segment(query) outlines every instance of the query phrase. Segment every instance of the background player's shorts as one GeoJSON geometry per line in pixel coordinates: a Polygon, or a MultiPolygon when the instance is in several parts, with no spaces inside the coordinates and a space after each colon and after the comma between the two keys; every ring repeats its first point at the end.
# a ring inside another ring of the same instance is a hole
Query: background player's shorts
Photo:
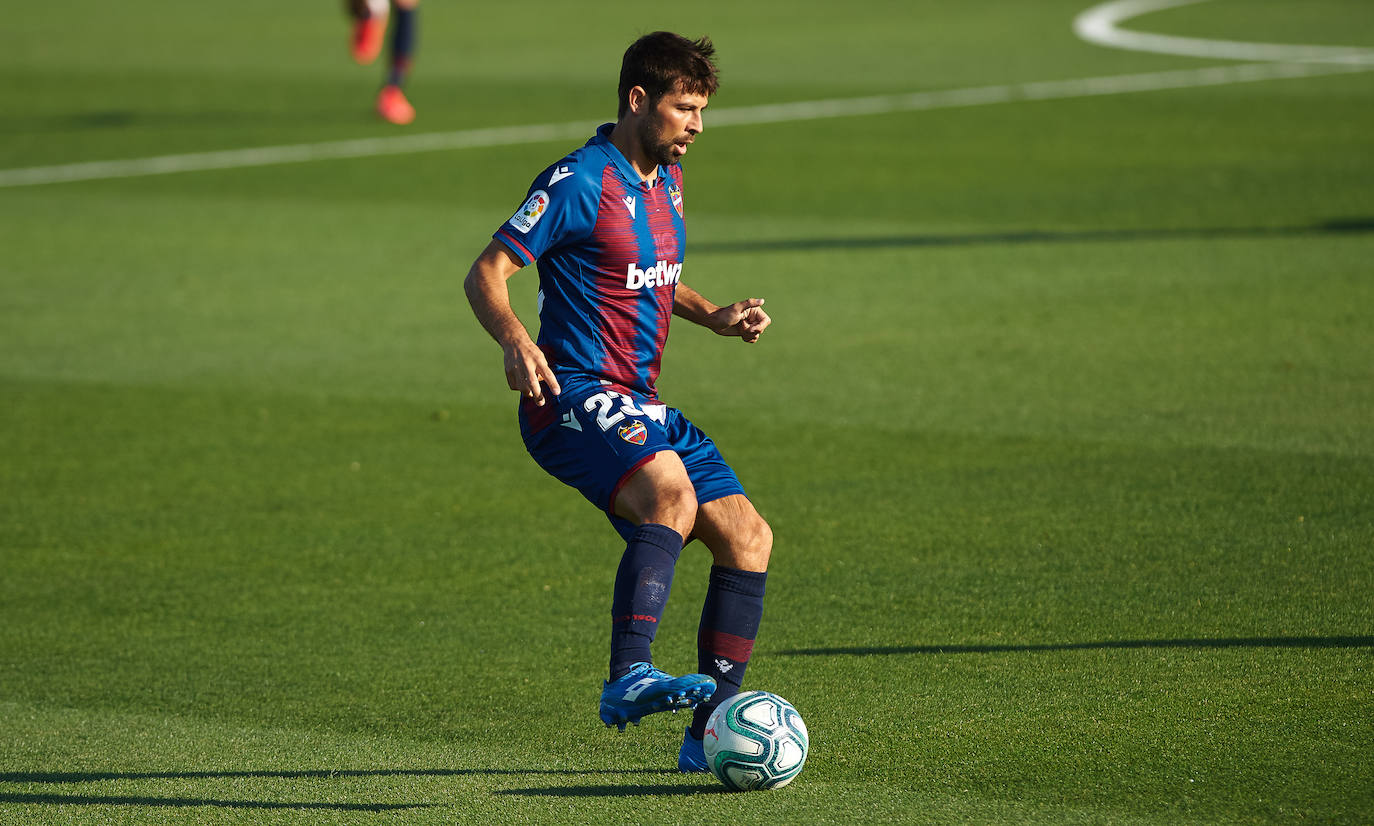
{"type": "Polygon", "coordinates": [[[733,470],[726,463],[712,440],[676,409],[615,388],[585,384],[575,389],[565,387],[562,395],[548,400],[543,408],[522,400],[519,415],[522,436],[529,453],[546,472],[582,493],[584,497],[606,513],[615,529],[627,539],[636,526],[612,512],[616,495],[627,479],[656,453],[671,449],[681,458],[700,504],[744,492],[733,470]]]}

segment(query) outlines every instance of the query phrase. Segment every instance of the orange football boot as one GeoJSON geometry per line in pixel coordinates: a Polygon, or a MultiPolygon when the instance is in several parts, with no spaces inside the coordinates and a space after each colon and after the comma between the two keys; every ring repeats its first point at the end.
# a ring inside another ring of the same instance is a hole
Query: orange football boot
{"type": "Polygon", "coordinates": [[[362,17],[355,20],[351,40],[351,52],[354,60],[361,65],[371,64],[381,52],[387,28],[388,16],[384,14],[362,17]]]}
{"type": "Polygon", "coordinates": [[[399,86],[393,85],[386,85],[381,90],[377,99],[376,108],[379,115],[388,122],[398,125],[408,125],[415,119],[415,111],[412,105],[407,99],[399,86]]]}

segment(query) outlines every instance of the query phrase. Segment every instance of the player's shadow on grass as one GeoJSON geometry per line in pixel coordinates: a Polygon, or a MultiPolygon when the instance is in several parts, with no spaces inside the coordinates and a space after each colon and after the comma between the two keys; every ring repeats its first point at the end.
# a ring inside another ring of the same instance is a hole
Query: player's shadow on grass
{"type": "Polygon", "coordinates": [[[1074,643],[872,646],[838,647],[794,649],[775,652],[782,655],[801,656],[852,656],[882,654],[906,654],[910,655],[1020,653],[1089,650],[1189,648],[1200,649],[1249,648],[1365,648],[1374,647],[1374,636],[1331,636],[1324,637],[1189,638],[1146,640],[1116,640],[1074,643]]]}
{"type": "Polygon", "coordinates": [[[139,796],[33,794],[0,792],[0,804],[83,806],[130,806],[176,808],[190,808],[203,807],[260,810],[319,810],[361,812],[384,812],[435,807],[439,804],[408,803],[392,804],[258,801],[186,798],[166,798],[139,796]]]}
{"type": "MultiPolygon", "coordinates": [[[[542,776],[558,775],[581,776],[640,774],[678,774],[671,769],[618,770],[533,769],[379,769],[375,770],[355,770],[132,772],[0,772],[0,783],[27,784],[75,784],[116,781],[231,779],[334,779],[368,777],[455,777],[481,775],[542,776]]],[[[86,806],[136,806],[170,808],[191,808],[200,807],[257,810],[318,810],[360,812],[385,812],[436,807],[440,804],[424,803],[378,804],[374,803],[262,801],[203,798],[174,798],[133,795],[28,793],[0,792],[0,804],[86,806]]],[[[637,786],[603,786],[557,787],[503,791],[502,794],[575,796],[688,794],[713,790],[709,787],[657,785],[637,786]]]]}
{"type": "Polygon", "coordinates": [[[1034,230],[960,234],[934,234],[866,237],[828,237],[697,242],[692,249],[694,253],[782,252],[913,247],[934,247],[1057,243],[1207,239],[1242,239],[1364,234],[1374,232],[1374,216],[1331,220],[1311,225],[1280,227],[1223,227],[1064,231],[1042,231],[1034,230]]]}
{"type": "Polygon", "coordinates": [[[0,772],[0,783],[31,784],[74,784],[107,781],[232,779],[336,779],[386,777],[429,777],[434,778],[476,776],[527,775],[534,776],[557,775],[585,776],[639,774],[678,774],[674,769],[621,769],[609,770],[559,769],[517,769],[479,768],[464,769],[273,770],[136,772],[0,772]]]}

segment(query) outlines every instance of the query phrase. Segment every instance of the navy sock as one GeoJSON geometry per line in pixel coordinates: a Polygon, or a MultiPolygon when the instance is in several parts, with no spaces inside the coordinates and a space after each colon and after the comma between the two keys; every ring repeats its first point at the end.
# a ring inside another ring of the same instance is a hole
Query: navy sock
{"type": "Polygon", "coordinates": [[[395,8],[391,45],[391,65],[387,81],[389,85],[403,85],[409,70],[416,40],[416,16],[418,9],[395,8]]]}
{"type": "Polygon", "coordinates": [[[761,620],[767,572],[752,572],[713,565],[701,618],[698,640],[698,670],[716,680],[717,689],[711,700],[698,706],[695,711],[691,728],[692,737],[702,738],[708,717],[720,703],[739,693],[761,620]]]}
{"type": "Polygon", "coordinates": [[[647,523],[638,527],[631,536],[616,574],[612,606],[610,677],[613,681],[628,672],[630,666],[637,662],[652,662],[650,649],[670,591],[676,562],[683,546],[683,537],[674,530],[663,525],[647,523]]]}

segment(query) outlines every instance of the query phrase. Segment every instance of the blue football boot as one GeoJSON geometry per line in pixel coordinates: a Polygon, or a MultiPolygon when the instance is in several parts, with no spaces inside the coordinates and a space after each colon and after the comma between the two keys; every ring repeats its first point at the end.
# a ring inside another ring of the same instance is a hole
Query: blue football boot
{"type": "Polygon", "coordinates": [[[683,773],[709,773],[710,769],[704,751],[704,741],[691,737],[690,727],[684,731],[684,738],[680,750],[678,760],[678,770],[683,773]]]}
{"type": "Polygon", "coordinates": [[[622,732],[628,723],[638,724],[642,717],[652,713],[690,708],[710,698],[716,688],[715,680],[703,674],[690,674],[675,678],[645,662],[634,663],[626,674],[618,679],[604,684],[600,702],[600,719],[608,726],[616,725],[622,732]]]}

